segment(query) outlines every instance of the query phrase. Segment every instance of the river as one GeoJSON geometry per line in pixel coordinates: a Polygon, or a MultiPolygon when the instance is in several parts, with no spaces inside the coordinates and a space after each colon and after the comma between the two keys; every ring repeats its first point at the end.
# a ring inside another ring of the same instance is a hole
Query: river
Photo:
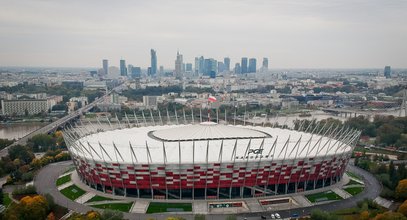
{"type": "Polygon", "coordinates": [[[14,139],[18,139],[28,134],[33,131],[46,125],[48,123],[32,122],[30,123],[16,123],[4,124],[0,124],[0,139],[7,139],[11,140],[14,139]]]}

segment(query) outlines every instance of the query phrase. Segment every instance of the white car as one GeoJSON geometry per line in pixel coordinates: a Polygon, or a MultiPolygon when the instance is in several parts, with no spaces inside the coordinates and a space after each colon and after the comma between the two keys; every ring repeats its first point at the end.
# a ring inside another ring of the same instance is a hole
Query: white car
{"type": "Polygon", "coordinates": [[[277,219],[281,219],[281,217],[279,213],[276,213],[274,214],[277,219]]]}
{"type": "Polygon", "coordinates": [[[275,219],[275,215],[273,214],[271,214],[271,219],[275,219]]]}

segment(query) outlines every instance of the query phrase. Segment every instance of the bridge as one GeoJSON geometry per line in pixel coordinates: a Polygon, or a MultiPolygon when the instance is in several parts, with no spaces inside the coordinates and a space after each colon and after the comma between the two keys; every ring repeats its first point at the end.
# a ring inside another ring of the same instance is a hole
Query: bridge
{"type": "Polygon", "coordinates": [[[392,106],[388,106],[383,108],[369,109],[362,109],[340,108],[326,108],[320,109],[323,111],[329,113],[337,114],[338,115],[347,118],[348,116],[351,117],[356,117],[359,115],[363,115],[367,116],[371,119],[371,116],[379,115],[390,116],[390,115],[398,117],[407,117],[407,91],[406,89],[401,92],[403,92],[403,96],[401,100],[401,105],[396,107],[392,106]]]}
{"type": "Polygon", "coordinates": [[[78,118],[83,114],[87,112],[97,105],[95,104],[102,102],[106,96],[110,94],[112,92],[111,91],[106,94],[100,98],[97,98],[96,100],[89,104],[53,122],[30,133],[23,137],[19,139],[9,146],[1,150],[0,151],[0,157],[3,157],[8,155],[8,150],[11,146],[20,145],[25,145],[29,139],[36,135],[41,134],[53,132],[59,128],[57,127],[63,126],[67,123],[78,118]]]}
{"type": "Polygon", "coordinates": [[[358,115],[362,115],[370,117],[373,116],[378,115],[391,116],[389,115],[398,116],[403,116],[402,111],[402,110],[399,106],[398,108],[378,109],[368,109],[364,110],[358,109],[336,108],[326,108],[320,109],[323,111],[329,113],[335,114],[339,116],[347,118],[348,117],[357,117],[358,115]]]}

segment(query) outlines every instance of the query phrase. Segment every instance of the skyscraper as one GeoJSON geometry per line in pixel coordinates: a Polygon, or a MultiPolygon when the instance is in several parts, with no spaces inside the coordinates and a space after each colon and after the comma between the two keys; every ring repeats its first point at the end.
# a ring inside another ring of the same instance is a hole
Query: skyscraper
{"type": "Polygon", "coordinates": [[[255,58],[251,58],[250,60],[249,58],[249,63],[248,72],[251,73],[255,73],[257,68],[256,65],[257,67],[257,60],[255,58]]]}
{"type": "Polygon", "coordinates": [[[203,56],[202,55],[199,59],[199,74],[205,73],[204,72],[204,64],[205,60],[203,56]]]}
{"type": "Polygon", "coordinates": [[[384,71],[384,75],[386,78],[390,78],[391,76],[391,66],[385,66],[384,71]]]}
{"type": "Polygon", "coordinates": [[[177,53],[177,57],[175,61],[175,67],[174,76],[178,79],[182,79],[183,75],[183,57],[179,52],[178,50],[177,53]]]}
{"type": "Polygon", "coordinates": [[[160,76],[163,76],[164,74],[164,67],[162,66],[159,67],[159,72],[160,76]]]}
{"type": "Polygon", "coordinates": [[[105,75],[108,75],[108,68],[109,68],[108,64],[108,60],[107,59],[103,59],[102,62],[103,67],[103,71],[105,75]]]}
{"type": "Polygon", "coordinates": [[[222,62],[218,62],[217,64],[218,66],[218,70],[217,68],[218,73],[221,73],[225,71],[225,64],[222,62]]]}
{"type": "Polygon", "coordinates": [[[186,63],[185,66],[185,72],[192,73],[192,63],[186,63]]]}
{"type": "Polygon", "coordinates": [[[224,59],[224,63],[225,71],[229,72],[230,70],[230,58],[229,57],[225,57],[224,59]]]}
{"type": "Polygon", "coordinates": [[[156,51],[153,49],[151,49],[151,75],[156,75],[157,71],[157,60],[156,51]]]}
{"type": "Polygon", "coordinates": [[[200,62],[199,61],[199,57],[195,57],[194,68],[194,73],[197,74],[199,73],[200,62]]]}
{"type": "MultiPolygon", "coordinates": [[[[211,72],[215,72],[215,76],[216,75],[217,69],[217,61],[214,59],[210,58],[208,59],[204,59],[204,72],[203,70],[204,75],[210,76],[211,74],[211,72]]],[[[213,76],[213,73],[212,74],[213,76]]]]}
{"type": "Polygon", "coordinates": [[[127,76],[127,71],[126,64],[125,60],[121,59],[120,62],[120,75],[123,76],[127,76]]]}
{"type": "Polygon", "coordinates": [[[248,59],[247,57],[243,57],[241,60],[241,64],[240,66],[242,75],[243,74],[244,74],[248,72],[248,59]]]}
{"type": "Polygon", "coordinates": [[[237,63],[235,64],[234,73],[237,74],[241,74],[241,68],[239,63],[237,63]]]}
{"type": "Polygon", "coordinates": [[[268,70],[268,58],[263,58],[262,66],[263,70],[268,70]]]}

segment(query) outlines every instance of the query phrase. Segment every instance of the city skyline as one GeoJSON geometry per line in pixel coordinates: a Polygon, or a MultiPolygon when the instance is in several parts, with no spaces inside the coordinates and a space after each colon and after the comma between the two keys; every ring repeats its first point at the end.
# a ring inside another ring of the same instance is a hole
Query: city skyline
{"type": "Polygon", "coordinates": [[[110,60],[112,66],[119,66],[118,62],[121,57],[136,66],[147,67],[151,64],[150,49],[154,48],[157,52],[157,66],[172,67],[178,49],[183,52],[185,63],[193,63],[196,56],[214,57],[217,61],[229,56],[232,61],[232,66],[243,57],[269,57],[271,68],[381,68],[387,64],[397,69],[406,67],[403,55],[407,48],[404,40],[407,36],[407,30],[405,26],[407,2],[403,1],[382,2],[378,0],[338,1],[327,2],[316,0],[306,2],[298,1],[287,2],[278,0],[270,1],[207,1],[203,2],[179,0],[170,3],[162,1],[123,1],[118,4],[109,4],[103,1],[73,2],[62,2],[23,0],[18,2],[7,0],[0,2],[0,39],[2,43],[0,47],[0,66],[99,67],[102,59],[110,60]],[[108,11],[109,13],[96,13],[101,11],[108,11]]]}

